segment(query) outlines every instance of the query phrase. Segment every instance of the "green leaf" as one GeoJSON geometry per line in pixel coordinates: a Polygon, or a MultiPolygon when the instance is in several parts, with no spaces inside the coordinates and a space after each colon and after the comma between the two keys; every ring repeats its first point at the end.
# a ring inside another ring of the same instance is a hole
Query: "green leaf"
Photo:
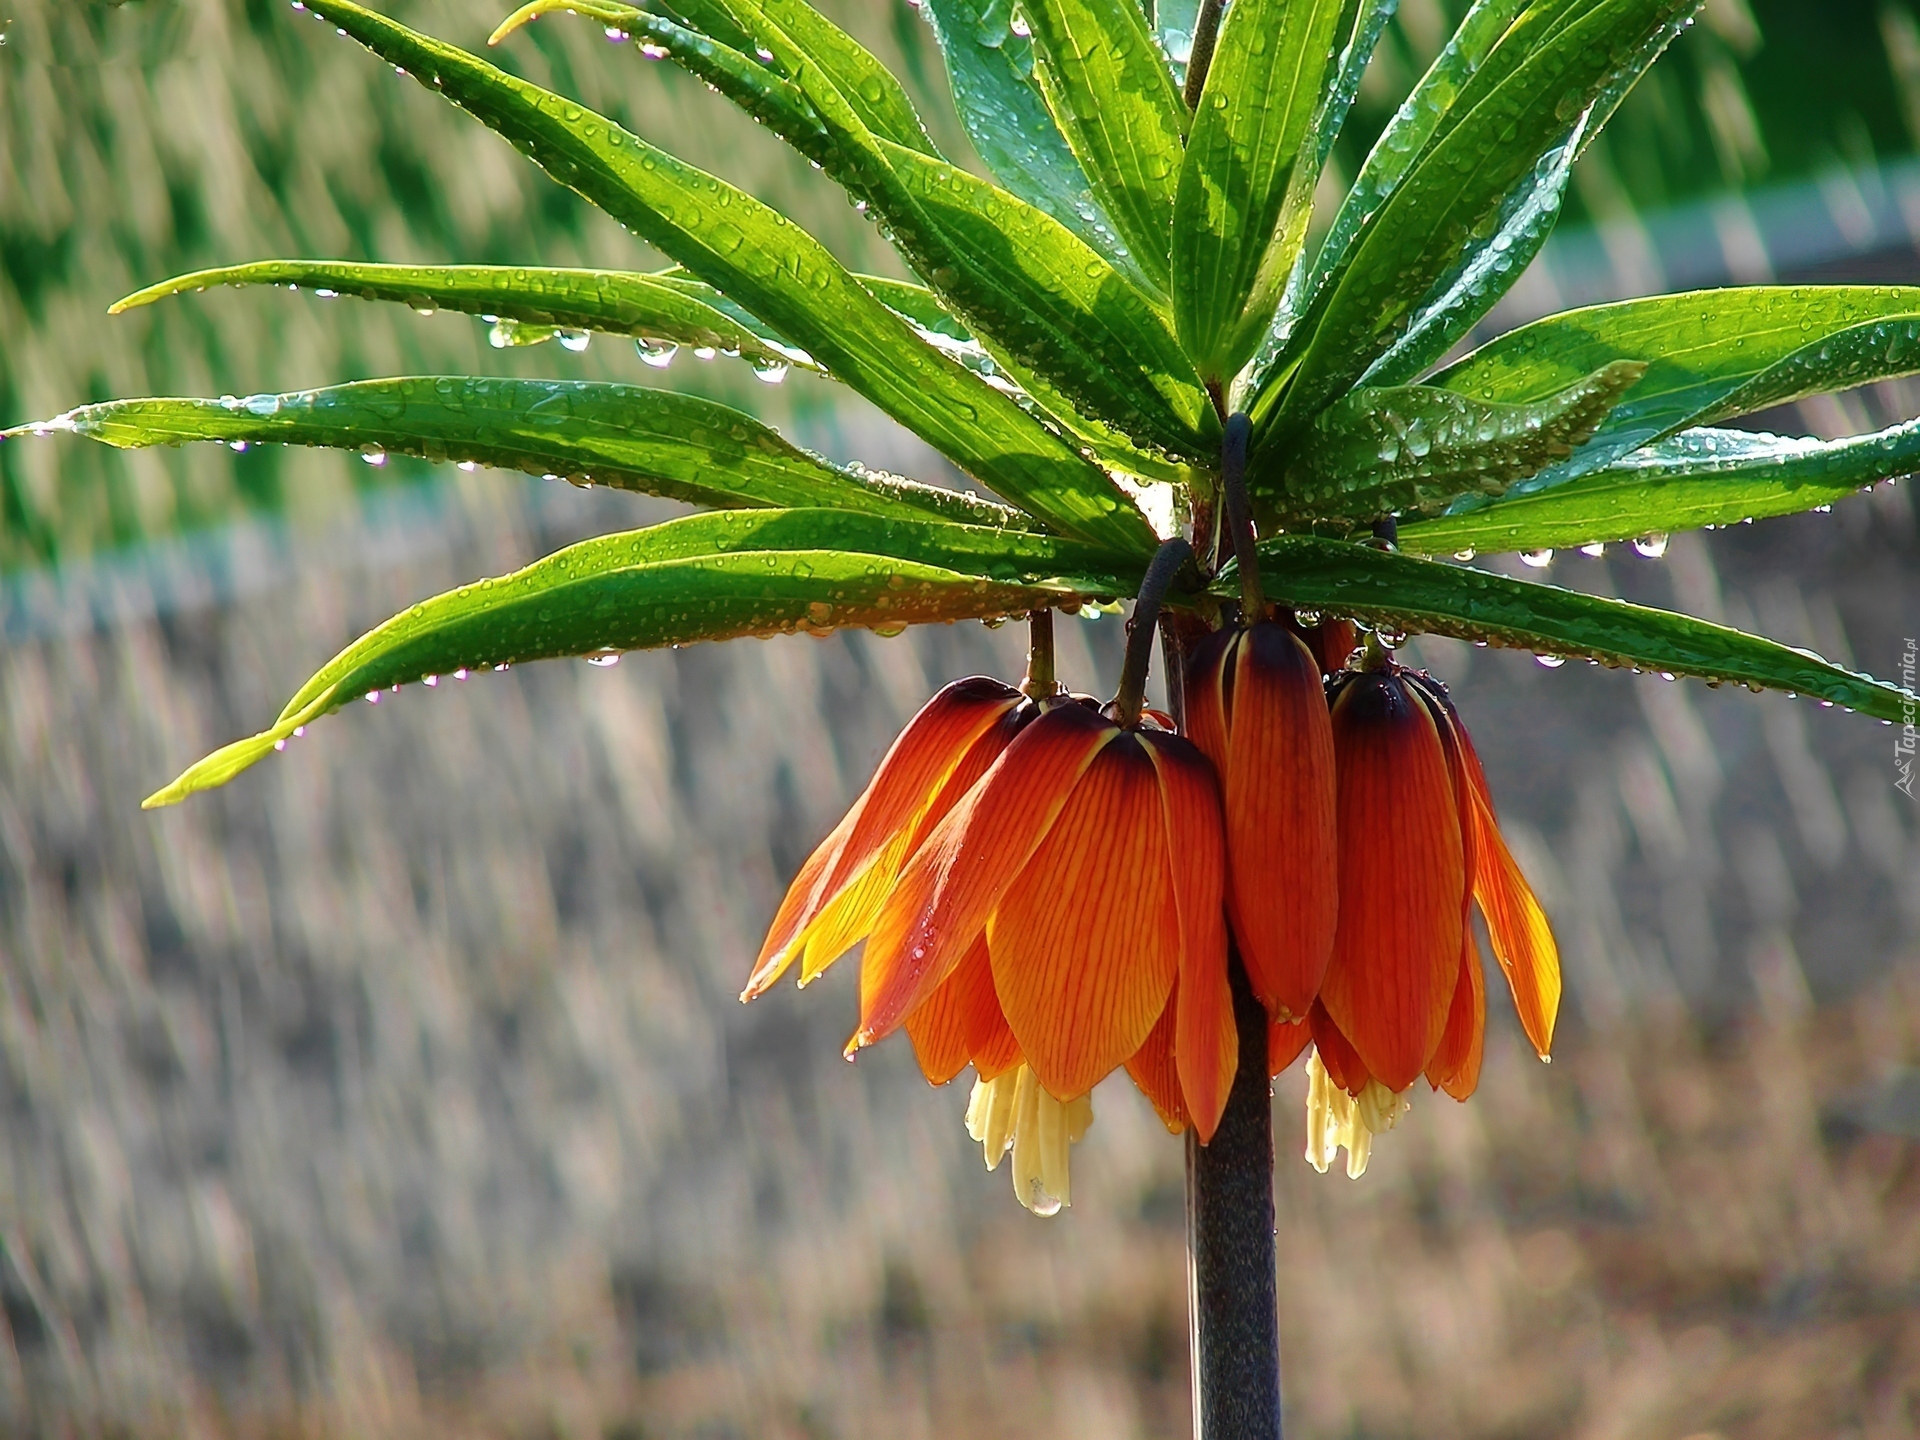
{"type": "Polygon", "coordinates": [[[930,154],[937,153],[906,92],[895,76],[856,40],[802,0],[703,0],[697,4],[676,6],[686,23],[609,0],[528,0],[488,37],[491,46],[539,16],[559,11],[584,15],[629,34],[644,34],[671,47],[687,45],[691,36],[744,58],[756,49],[767,57],[766,64],[747,62],[777,86],[780,72],[790,74],[803,64],[818,71],[871,132],[930,154]]]}
{"type": "Polygon", "coordinates": [[[1738,431],[1695,429],[1645,447],[1603,469],[1538,492],[1516,495],[1473,509],[1404,524],[1399,533],[1400,548],[1422,554],[1548,550],[1631,539],[1660,544],[1673,532],[1801,512],[1827,506],[1864,488],[1920,469],[1920,422],[1911,422],[1870,435],[1834,441],[1782,437],[1738,431]]]}
{"type": "MultiPolygon", "coordinates": [[[[1105,468],[1143,479],[1180,484],[1191,483],[1192,468],[1134,445],[1125,435],[1082,412],[1040,376],[1009,360],[1003,352],[996,359],[944,305],[932,290],[918,283],[861,275],[862,283],[897,313],[909,320],[923,335],[977,373],[1005,382],[1009,378],[1043,411],[1078,438],[1105,468]]],[[[1202,416],[1206,430],[1218,423],[1202,416]]]]}
{"type": "Polygon", "coordinates": [[[1920,287],[1801,287],[1761,286],[1654,297],[1566,312],[1509,332],[1435,376],[1432,383],[1484,400],[1526,404],[1619,357],[1648,361],[1646,375],[1567,470],[1542,477],[1543,486],[1610,463],[1637,448],[1692,425],[1707,424],[1814,394],[1920,371],[1920,287]]]}
{"type": "Polygon", "coordinates": [[[1632,87],[1687,24],[1703,0],[1691,0],[1673,9],[1665,23],[1647,30],[1638,49],[1614,67],[1597,97],[1560,146],[1544,154],[1532,173],[1507,194],[1489,235],[1477,236],[1424,300],[1407,332],[1369,369],[1365,382],[1391,385],[1413,379],[1445,356],[1503,297],[1542,249],[1559,216],[1563,197],[1574,166],[1632,87]]]}
{"type": "Polygon", "coordinates": [[[1637,362],[1616,361],[1546,399],[1521,405],[1497,405],[1429,386],[1361,388],[1325,410],[1314,423],[1277,496],[1252,485],[1256,504],[1284,517],[1362,521],[1394,512],[1435,513],[1464,494],[1493,497],[1567,456],[1587,439],[1645,368],[1637,362]]]}
{"type": "Polygon", "coordinates": [[[1353,17],[1351,26],[1343,23],[1336,33],[1336,39],[1345,37],[1314,125],[1316,172],[1327,162],[1344,127],[1367,69],[1389,23],[1398,11],[1399,0],[1348,0],[1353,17]]]}
{"type": "Polygon", "coordinates": [[[1487,237],[1474,241],[1421,302],[1405,334],[1369,368],[1361,383],[1402,384],[1421,374],[1453,348],[1513,285],[1543,247],[1557,222],[1584,128],[1577,126],[1572,136],[1540,160],[1533,172],[1507,195],[1487,237]]]}
{"type": "Polygon", "coordinates": [[[180,276],[138,291],[109,308],[113,315],[165,298],[218,286],[266,285],[406,304],[421,311],[442,310],[497,317],[529,325],[627,335],[653,343],[722,350],[765,366],[797,365],[817,369],[809,356],[742,312],[726,313],[716,292],[686,278],[630,272],[495,266],[416,266],[304,260],[276,260],[216,268],[180,276]]]}
{"type": "Polygon", "coordinates": [[[1151,529],[1105,474],[1001,394],[922,343],[908,324],[878,301],[811,236],[753,197],[676,159],[583,107],[498,70],[459,49],[419,34],[346,0],[310,0],[308,7],[390,62],[475,115],[607,213],[767,322],[847,383],[1004,498],[1067,533],[1142,554],[1155,544],[1151,529]]]}
{"type": "MultiPolygon", "coordinates": [[[[1428,632],[1608,665],[1788,691],[1841,705],[1879,719],[1898,720],[1910,700],[1896,687],[1835,666],[1812,654],[1691,617],[1350,543],[1303,536],[1283,536],[1260,543],[1263,585],[1269,598],[1289,607],[1332,613],[1411,632],[1428,632]]],[[[1219,594],[1237,593],[1237,582],[1230,566],[1214,585],[1219,594]]]]}
{"type": "Polygon", "coordinates": [[[820,68],[869,130],[887,140],[932,156],[938,154],[901,83],[876,57],[804,0],[726,0],[742,27],[774,55],[775,64],[792,69],[801,57],[820,68]]]}
{"type": "MultiPolygon", "coordinates": [[[[1046,213],[950,164],[872,133],[826,72],[763,15],[753,22],[764,43],[789,64],[794,80],[774,105],[764,85],[750,92],[764,119],[876,212],[894,243],[989,350],[1042,405],[1068,424],[1119,437],[1122,443],[1187,459],[1212,456],[1218,429],[1209,400],[1170,331],[1143,295],[1094,250],[1046,213]]],[[[691,69],[730,91],[739,71],[757,67],[735,56],[725,74],[710,71],[713,49],[679,44],[655,23],[646,31],[691,69]]],[[[638,31],[650,18],[634,10],[629,23],[638,31]]]]}
{"type": "Polygon", "coordinates": [[[302,686],[270,729],[215,751],[144,802],[146,808],[171,804],[228,781],[343,703],[418,680],[545,658],[606,653],[744,636],[863,627],[892,632],[912,623],[1017,614],[1028,609],[1128,593],[1139,581],[1138,566],[1114,571],[1110,558],[1088,546],[1044,536],[927,521],[894,521],[830,511],[786,510],[707,514],[578,543],[508,576],[468,584],[411,607],[350,645],[302,686]]]}
{"type": "Polygon", "coordinates": [[[1303,287],[1308,297],[1317,292],[1328,275],[1343,264],[1365,221],[1386,201],[1425,152],[1439,125],[1485,59],[1526,6],[1529,0],[1476,0],[1448,42],[1389,123],[1369,153],[1320,246],[1303,287]]]}
{"type": "Polygon", "coordinates": [[[899,517],[934,517],[1027,528],[1026,516],[972,496],[886,477],[854,474],[800,450],[748,415],[698,397],[616,383],[421,377],[356,382],[303,392],[221,400],[158,398],[113,401],[81,407],[53,420],[4,434],[74,433],[123,449],[209,440],[245,444],[287,444],[413,455],[437,462],[475,463],[653,494],[697,505],[729,508],[833,507],[899,517]]]}
{"type": "MultiPolygon", "coordinates": [[[[1539,44],[1517,46],[1512,34],[1500,49],[1517,48],[1525,54],[1456,124],[1443,115],[1438,136],[1391,195],[1363,222],[1345,268],[1330,277],[1298,328],[1304,346],[1268,427],[1289,434],[1356,382],[1416,320],[1423,301],[1500,212],[1514,187],[1533,174],[1540,155],[1562,142],[1581,114],[1615,79],[1620,69],[1640,62],[1649,34],[1664,33],[1677,13],[1694,9],[1699,0],[1598,0],[1539,44]]],[[[1469,99],[1488,78],[1484,73],[1468,83],[1469,99]]]]}
{"type": "Polygon", "coordinates": [[[1237,0],[1226,16],[1191,127],[1173,214],[1172,297],[1176,331],[1206,379],[1224,383],[1250,358],[1272,316],[1299,249],[1271,246],[1297,158],[1318,153],[1309,143],[1312,122],[1319,111],[1345,0],[1237,0]]]}
{"type": "Polygon", "coordinates": [[[954,101],[968,135],[982,162],[1001,186],[1060,221],[1119,268],[1145,285],[1145,278],[1125,248],[1044,102],[1033,75],[1032,39],[1011,29],[1013,0],[926,0],[924,8],[944,56],[954,101]]]}
{"type": "Polygon", "coordinates": [[[1056,122],[1141,269],[1157,287],[1168,283],[1174,197],[1186,133],[1187,111],[1134,0],[1035,0],[1025,7],[1036,48],[1036,74],[1056,122]]]}
{"type": "Polygon", "coordinates": [[[1218,419],[1189,359],[1145,296],[1070,230],[1039,209],[954,166],[881,142],[905,196],[926,226],[910,237],[911,219],[888,207],[897,242],[935,286],[945,304],[1017,374],[1037,375],[1081,412],[1138,446],[1187,459],[1211,460],[1218,450],[1218,419]]]}

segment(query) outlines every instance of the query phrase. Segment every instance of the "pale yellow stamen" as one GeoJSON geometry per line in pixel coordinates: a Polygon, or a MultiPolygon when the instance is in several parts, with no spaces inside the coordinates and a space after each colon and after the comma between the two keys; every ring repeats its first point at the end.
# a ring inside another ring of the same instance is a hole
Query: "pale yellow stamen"
{"type": "Polygon", "coordinates": [[[1359,1179],[1367,1170],[1373,1137],[1392,1129],[1411,1104],[1372,1078],[1356,1098],[1334,1083],[1315,1049],[1308,1059],[1307,1130],[1305,1157],[1320,1173],[1325,1174],[1340,1147],[1348,1151],[1347,1172],[1350,1179],[1359,1179]]]}
{"type": "Polygon", "coordinates": [[[989,1081],[976,1081],[966,1114],[970,1137],[982,1144],[986,1168],[994,1170],[1011,1149],[1013,1160],[1011,1171],[1016,1198],[1033,1213],[1049,1217],[1070,1203],[1069,1151],[1089,1129],[1094,1115],[1089,1094],[1063,1102],[1052,1096],[1037,1080],[1030,1067],[1023,1064],[989,1081]]]}

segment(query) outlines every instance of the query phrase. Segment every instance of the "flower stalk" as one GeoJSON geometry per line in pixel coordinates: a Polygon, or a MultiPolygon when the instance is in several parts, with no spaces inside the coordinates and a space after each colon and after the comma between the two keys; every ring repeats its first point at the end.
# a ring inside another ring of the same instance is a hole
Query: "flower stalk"
{"type": "Polygon", "coordinates": [[[1120,684],[1113,703],[1114,718],[1124,729],[1138,726],[1144,705],[1145,686],[1162,605],[1174,577],[1193,557],[1193,547],[1185,539],[1175,538],[1161,544],[1143,579],[1129,624],[1129,634],[1120,684]]]}
{"type": "MultiPolygon", "coordinates": [[[[1228,967],[1239,1043],[1237,1068],[1220,1125],[1208,1145],[1189,1133],[1186,1151],[1189,1297],[1194,1440],[1280,1440],[1282,1429],[1278,1340],[1271,1082],[1268,1071],[1269,1012],[1254,993],[1236,943],[1230,945],[1228,967]]],[[[1234,413],[1225,422],[1222,450],[1222,511],[1241,583],[1243,624],[1258,623],[1266,609],[1245,482],[1250,423],[1245,413],[1234,413]]],[[[1169,686],[1185,670],[1168,663],[1169,686]]]]}
{"type": "Polygon", "coordinates": [[[1229,968],[1239,1040],[1239,1063],[1223,1116],[1210,1144],[1201,1145],[1190,1133],[1187,1145],[1187,1201],[1194,1440],[1280,1440],[1282,1432],[1278,1336],[1271,1084],[1267,1071],[1268,1016],[1248,983],[1236,949],[1230,951],[1229,968]]]}
{"type": "Polygon", "coordinates": [[[1029,639],[1027,672],[1020,689],[1029,700],[1045,701],[1059,691],[1055,659],[1054,628],[1054,612],[1049,608],[1035,610],[1029,613],[1029,639]]]}
{"type": "Polygon", "coordinates": [[[1241,586],[1244,623],[1252,624],[1263,618],[1266,606],[1260,579],[1258,558],[1245,477],[1251,423],[1245,412],[1236,412],[1225,423],[1222,452],[1222,485],[1226,523],[1230,536],[1241,586]]]}

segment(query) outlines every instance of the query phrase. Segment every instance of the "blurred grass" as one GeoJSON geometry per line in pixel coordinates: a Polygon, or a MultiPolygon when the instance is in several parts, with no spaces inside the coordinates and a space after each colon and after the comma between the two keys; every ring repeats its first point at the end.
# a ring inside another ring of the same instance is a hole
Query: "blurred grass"
{"type": "MultiPolygon", "coordinates": [[[[0,1433],[16,1436],[845,1440],[1180,1437],[1187,1424],[1181,1152],[1123,1080],[1100,1091],[1067,1217],[1029,1218],[963,1136],[964,1084],[929,1090],[899,1042],[845,1065],[852,972],[742,1008],[733,997],[783,881],[861,783],[895,728],[943,677],[1016,667],[1018,635],[965,626],[897,638],[791,639],[523,668],[353,706],[232,789],[151,817],[134,808],[156,776],[269,710],[306,659],[416,594],[608,524],[616,497],[528,487],[524,503],[237,538],[227,563],[277,581],[157,615],[131,582],[115,615],[47,630],[0,655],[0,1433]]],[[[1468,1107],[1423,1095],[1358,1185],[1300,1162],[1301,1076],[1278,1082],[1282,1291],[1290,1425],[1300,1437],[1911,1437],[1920,1407],[1920,824],[1892,786],[1885,730],[1833,711],[1420,640],[1414,656],[1451,682],[1566,949],[1568,1004],[1554,1066],[1531,1062],[1498,999],[1483,1090],[1468,1107]]],[[[1678,538],[1663,565],[1627,554],[1555,561],[1562,581],[1765,623],[1788,640],[1863,659],[1891,654],[1920,601],[1909,497],[1899,488],[1720,542],[1678,538]]],[[[1121,635],[1112,619],[1062,629],[1062,674],[1078,687],[1111,682],[1121,635]]]]}

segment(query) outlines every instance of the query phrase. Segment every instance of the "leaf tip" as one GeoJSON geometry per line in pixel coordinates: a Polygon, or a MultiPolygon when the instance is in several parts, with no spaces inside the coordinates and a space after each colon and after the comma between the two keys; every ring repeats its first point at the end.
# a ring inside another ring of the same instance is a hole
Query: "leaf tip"
{"type": "Polygon", "coordinates": [[[529,0],[502,21],[488,37],[487,43],[489,47],[497,46],[510,35],[553,7],[547,0],[529,0]]]}

